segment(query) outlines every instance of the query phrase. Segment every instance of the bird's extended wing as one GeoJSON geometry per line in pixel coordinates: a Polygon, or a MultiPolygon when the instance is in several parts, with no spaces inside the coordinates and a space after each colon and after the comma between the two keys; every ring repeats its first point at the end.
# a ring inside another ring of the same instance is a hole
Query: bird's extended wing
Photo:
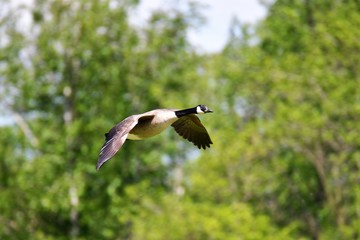
{"type": "Polygon", "coordinates": [[[200,120],[196,115],[192,114],[181,117],[171,125],[179,135],[193,143],[200,149],[202,148],[205,149],[208,147],[210,148],[210,144],[212,144],[212,142],[208,133],[204,126],[202,124],[200,120]]]}
{"type": "Polygon", "coordinates": [[[114,156],[124,143],[127,137],[129,132],[135,127],[138,122],[138,118],[134,116],[130,116],[122,121],[112,128],[109,132],[105,134],[105,142],[102,147],[99,154],[98,161],[96,165],[96,169],[99,170],[100,167],[107,161],[114,156]]]}

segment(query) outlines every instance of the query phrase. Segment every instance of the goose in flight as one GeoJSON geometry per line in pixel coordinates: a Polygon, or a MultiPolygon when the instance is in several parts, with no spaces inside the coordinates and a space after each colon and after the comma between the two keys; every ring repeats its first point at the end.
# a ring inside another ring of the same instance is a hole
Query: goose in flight
{"type": "Polygon", "coordinates": [[[181,110],[167,109],[156,109],[140,114],[133,115],[126,118],[111,129],[105,135],[105,142],[102,147],[97,161],[96,168],[98,171],[102,165],[116,154],[122,146],[126,139],[137,140],[142,140],[159,134],[164,130],[171,125],[179,135],[196,145],[199,149],[204,148],[202,149],[210,148],[210,144],[213,144],[207,131],[196,114],[204,114],[214,112],[205,105],[199,105],[195,107],[181,110]]]}

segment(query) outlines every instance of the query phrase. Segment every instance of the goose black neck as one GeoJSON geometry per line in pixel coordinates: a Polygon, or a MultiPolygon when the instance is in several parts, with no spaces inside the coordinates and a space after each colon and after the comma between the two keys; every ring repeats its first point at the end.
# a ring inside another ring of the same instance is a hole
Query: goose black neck
{"type": "Polygon", "coordinates": [[[183,116],[185,116],[191,114],[197,114],[196,107],[192,108],[190,108],[182,110],[175,111],[175,115],[179,118],[183,116]]]}

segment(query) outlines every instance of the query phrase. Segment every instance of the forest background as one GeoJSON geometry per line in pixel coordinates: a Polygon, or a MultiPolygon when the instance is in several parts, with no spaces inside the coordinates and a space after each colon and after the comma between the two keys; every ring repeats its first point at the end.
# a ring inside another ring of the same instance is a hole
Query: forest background
{"type": "MultiPolygon", "coordinates": [[[[110,0],[36,0],[32,7],[0,11],[0,114],[11,117],[12,122],[0,125],[0,239],[360,239],[360,3],[356,0],[277,0],[267,5],[267,16],[256,25],[243,24],[234,19],[230,27],[227,45],[218,53],[200,53],[189,41],[186,34],[189,29],[199,27],[204,21],[201,4],[186,2],[186,8],[154,11],[145,26],[133,26],[129,21],[129,12],[140,4],[135,0],[114,1],[110,0]],[[104,138],[104,133],[126,116],[156,108],[188,108],[201,103],[208,105],[215,113],[201,117],[214,142],[210,150],[202,151],[180,137],[172,129],[147,141],[127,141],[121,151],[98,172],[94,169],[104,138]],[[27,10],[32,16],[32,24],[25,35],[19,26],[20,13],[27,10]]],[[[0,5],[5,6],[9,1],[1,0],[0,5]]]]}

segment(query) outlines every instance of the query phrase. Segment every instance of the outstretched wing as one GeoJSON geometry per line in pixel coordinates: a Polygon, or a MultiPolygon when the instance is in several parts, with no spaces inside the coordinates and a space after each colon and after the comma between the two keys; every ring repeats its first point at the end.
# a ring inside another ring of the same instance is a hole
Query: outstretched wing
{"type": "Polygon", "coordinates": [[[179,135],[191,142],[195,144],[200,150],[201,148],[206,149],[206,147],[210,148],[210,144],[212,144],[212,142],[208,133],[204,126],[202,124],[200,120],[196,115],[192,114],[181,117],[171,125],[179,135]]]}
{"type": "Polygon", "coordinates": [[[130,116],[122,121],[112,128],[109,132],[105,134],[105,142],[102,147],[99,154],[98,161],[96,165],[96,169],[99,170],[99,169],[102,165],[116,154],[124,143],[127,137],[129,132],[135,127],[138,122],[138,118],[134,116],[130,116]]]}

